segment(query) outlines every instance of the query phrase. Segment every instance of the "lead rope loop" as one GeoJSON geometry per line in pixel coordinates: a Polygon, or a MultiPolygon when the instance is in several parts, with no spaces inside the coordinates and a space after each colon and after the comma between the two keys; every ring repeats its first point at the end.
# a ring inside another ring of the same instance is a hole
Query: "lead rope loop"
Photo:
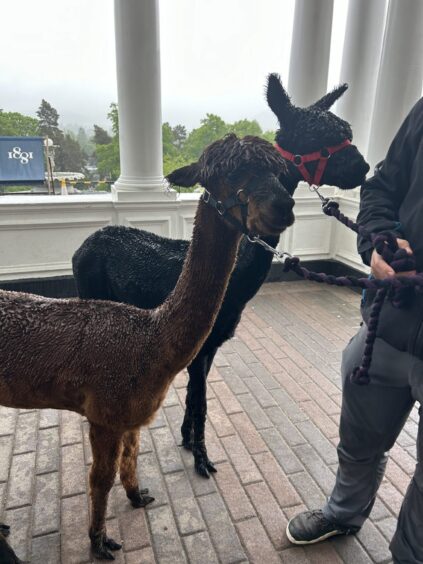
{"type": "MultiPolygon", "coordinates": [[[[353,276],[338,277],[321,273],[312,272],[301,266],[299,257],[293,256],[286,252],[278,251],[258,237],[247,237],[251,243],[258,244],[274,255],[276,259],[283,263],[284,272],[293,271],[301,278],[331,285],[351,287],[358,287],[368,290],[376,290],[376,295],[372,304],[369,317],[368,329],[361,364],[353,370],[349,377],[352,382],[359,385],[367,385],[370,381],[369,373],[381,310],[386,298],[391,299],[393,305],[398,308],[406,306],[409,302],[413,291],[423,293],[423,274],[421,273],[408,277],[392,277],[381,279],[358,278],[353,276]]],[[[326,215],[334,217],[344,225],[371,241],[373,246],[386,262],[397,272],[411,271],[416,269],[415,257],[399,247],[395,236],[390,232],[378,234],[373,234],[343,214],[339,209],[338,203],[322,196],[317,185],[311,185],[310,188],[320,199],[323,211],[326,215]]]]}

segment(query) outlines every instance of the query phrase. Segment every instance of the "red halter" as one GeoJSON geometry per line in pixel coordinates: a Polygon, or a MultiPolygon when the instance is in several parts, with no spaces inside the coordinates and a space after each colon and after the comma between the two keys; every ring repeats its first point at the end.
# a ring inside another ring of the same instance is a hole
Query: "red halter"
{"type": "Polygon", "coordinates": [[[350,140],[346,139],[338,145],[327,147],[315,152],[303,155],[294,154],[281,148],[277,143],[275,147],[284,158],[290,161],[298,168],[304,179],[310,186],[320,186],[320,182],[327,164],[328,160],[332,154],[346,147],[351,144],[350,140]],[[313,177],[313,179],[304,164],[310,162],[319,160],[313,177]]]}

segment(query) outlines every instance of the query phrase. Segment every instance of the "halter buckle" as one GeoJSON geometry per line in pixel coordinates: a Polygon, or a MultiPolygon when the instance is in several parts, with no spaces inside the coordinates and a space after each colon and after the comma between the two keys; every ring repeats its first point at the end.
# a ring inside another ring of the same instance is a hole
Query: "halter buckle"
{"type": "Polygon", "coordinates": [[[244,189],[239,189],[236,194],[238,200],[241,204],[246,205],[249,203],[249,197],[246,193],[244,189]],[[239,197],[243,194],[243,198],[239,197]]]}
{"type": "Polygon", "coordinates": [[[328,148],[326,147],[325,147],[321,149],[320,154],[320,158],[322,159],[326,159],[326,160],[330,158],[331,156],[331,154],[328,148]]]}
{"type": "Polygon", "coordinates": [[[303,160],[302,155],[297,154],[293,156],[293,160],[292,161],[294,165],[294,166],[299,167],[303,162],[303,160]]]}
{"type": "Polygon", "coordinates": [[[222,216],[225,214],[226,210],[224,205],[221,201],[217,201],[215,206],[218,213],[222,216]]]}
{"type": "Polygon", "coordinates": [[[203,195],[202,198],[205,203],[209,203],[210,198],[211,194],[208,190],[204,189],[203,195]]]}

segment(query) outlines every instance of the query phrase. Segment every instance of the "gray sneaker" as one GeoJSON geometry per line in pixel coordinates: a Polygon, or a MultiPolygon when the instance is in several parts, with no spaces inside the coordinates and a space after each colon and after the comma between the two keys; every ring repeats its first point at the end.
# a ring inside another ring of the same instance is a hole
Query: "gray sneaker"
{"type": "Polygon", "coordinates": [[[338,525],[327,520],[324,516],[322,510],[312,510],[303,512],[297,515],[290,520],[287,525],[286,532],[288,538],[291,543],[299,545],[303,545],[316,543],[337,535],[348,535],[357,533],[360,527],[347,527],[338,525]]]}

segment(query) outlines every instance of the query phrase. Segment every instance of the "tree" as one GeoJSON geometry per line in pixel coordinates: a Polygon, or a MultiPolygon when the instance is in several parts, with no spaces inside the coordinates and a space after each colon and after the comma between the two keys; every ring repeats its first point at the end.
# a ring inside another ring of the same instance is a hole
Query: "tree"
{"type": "Polygon", "coordinates": [[[228,126],[228,132],[233,132],[239,137],[243,137],[248,135],[257,136],[262,136],[262,131],[260,126],[256,120],[251,121],[246,119],[242,119],[228,126]]]}
{"type": "Polygon", "coordinates": [[[275,138],[276,132],[274,131],[269,130],[260,135],[263,139],[264,139],[273,144],[275,143],[275,138]]]}
{"type": "Polygon", "coordinates": [[[65,133],[62,137],[61,144],[58,151],[56,151],[55,160],[56,169],[63,171],[82,172],[86,163],[86,158],[78,142],[71,133],[65,133]]]}
{"type": "Polygon", "coordinates": [[[96,145],[97,168],[101,178],[104,178],[112,180],[116,180],[120,174],[120,168],[119,145],[118,138],[115,137],[110,144],[102,145],[96,145]]]}
{"type": "Polygon", "coordinates": [[[201,126],[191,131],[186,140],[184,147],[184,151],[187,157],[192,160],[197,160],[200,155],[206,146],[225,135],[228,131],[228,127],[223,120],[219,116],[212,114],[206,114],[206,118],[201,120],[201,126]]]}
{"type": "Polygon", "coordinates": [[[115,136],[118,136],[119,132],[119,124],[118,105],[115,103],[111,103],[109,112],[106,116],[111,120],[112,124],[112,129],[115,136]]]}
{"type": "Polygon", "coordinates": [[[163,152],[163,156],[175,157],[179,153],[178,149],[174,146],[174,137],[172,128],[168,122],[164,122],[162,126],[162,136],[163,152]]]}
{"type": "Polygon", "coordinates": [[[111,103],[107,116],[112,122],[113,137],[110,137],[110,142],[105,144],[101,143],[96,143],[95,148],[95,152],[97,159],[97,168],[101,178],[105,178],[115,180],[119,177],[120,173],[119,135],[119,128],[118,107],[116,103],[111,103]]]}
{"type": "Polygon", "coordinates": [[[92,138],[93,143],[97,145],[106,145],[112,142],[112,137],[108,134],[106,130],[99,126],[95,124],[94,125],[94,134],[92,138]]]}
{"type": "Polygon", "coordinates": [[[0,135],[5,136],[36,136],[40,135],[39,127],[39,123],[37,119],[15,112],[4,112],[0,109],[0,135]]]}
{"type": "Polygon", "coordinates": [[[187,134],[186,127],[180,124],[179,124],[172,128],[173,139],[173,143],[178,150],[182,150],[184,146],[185,142],[187,138],[187,134]]]}
{"type": "Polygon", "coordinates": [[[51,106],[46,100],[42,99],[40,106],[36,113],[39,119],[39,130],[41,135],[46,136],[53,140],[54,144],[60,145],[60,142],[63,136],[63,132],[59,129],[58,125],[59,115],[56,109],[51,106]]]}
{"type": "Polygon", "coordinates": [[[76,134],[76,139],[80,147],[83,152],[87,157],[91,157],[95,150],[94,144],[83,127],[79,127],[77,135],[76,134]]]}

